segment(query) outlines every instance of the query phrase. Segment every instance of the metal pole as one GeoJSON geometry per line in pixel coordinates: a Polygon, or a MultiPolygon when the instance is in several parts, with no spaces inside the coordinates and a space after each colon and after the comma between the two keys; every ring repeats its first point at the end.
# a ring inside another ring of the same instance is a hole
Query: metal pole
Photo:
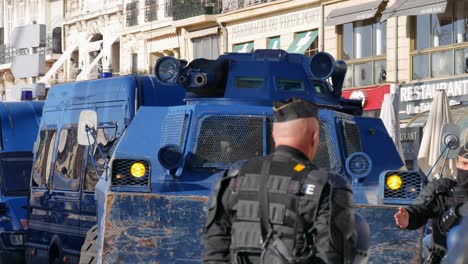
{"type": "MultiPolygon", "coordinates": [[[[434,164],[431,168],[426,177],[427,177],[428,179],[431,174],[433,170],[442,156],[443,156],[445,152],[450,146],[450,144],[447,144],[441,154],[438,158],[434,164]]],[[[448,151],[449,152],[448,150],[446,155],[448,155],[448,151]]],[[[445,165],[445,162],[444,163],[445,165]]]]}

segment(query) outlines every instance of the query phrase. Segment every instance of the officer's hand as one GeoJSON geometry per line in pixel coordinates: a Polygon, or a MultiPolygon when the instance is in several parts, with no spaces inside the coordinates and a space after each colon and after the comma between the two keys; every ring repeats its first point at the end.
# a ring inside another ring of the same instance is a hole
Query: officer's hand
{"type": "Polygon", "coordinates": [[[396,223],[397,226],[402,229],[407,228],[407,227],[409,223],[409,215],[405,208],[400,207],[398,210],[398,211],[394,216],[396,223]]]}

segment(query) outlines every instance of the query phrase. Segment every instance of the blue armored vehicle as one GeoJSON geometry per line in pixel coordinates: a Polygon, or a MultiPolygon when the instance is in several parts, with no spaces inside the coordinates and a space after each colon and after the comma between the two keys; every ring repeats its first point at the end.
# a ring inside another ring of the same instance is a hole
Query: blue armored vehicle
{"type": "Polygon", "coordinates": [[[39,125],[42,110],[43,102],[39,101],[25,101],[21,102],[1,102],[0,105],[0,215],[0,263],[24,263],[25,228],[27,228],[27,207],[28,203],[27,199],[32,166],[33,148],[39,125]]]}
{"type": "Polygon", "coordinates": [[[403,165],[394,145],[380,119],[361,117],[362,109],[360,102],[341,98],[341,89],[346,70],[344,62],[335,60],[326,53],[319,53],[311,58],[278,50],[258,50],[249,54],[229,53],[215,60],[197,59],[189,63],[169,57],[159,59],[155,68],[156,79],[163,85],[174,85],[173,89],[186,88],[185,105],[166,107],[141,107],[113,153],[106,175],[101,177],[96,188],[98,212],[98,226],[90,229],[82,249],[80,263],[197,263],[201,262],[202,240],[207,204],[211,191],[221,172],[237,161],[268,154],[275,149],[271,135],[272,123],[272,101],[300,97],[320,105],[320,142],[314,162],[320,167],[331,169],[352,183],[358,210],[371,224],[370,262],[382,263],[419,260],[420,231],[398,231],[394,223],[395,206],[385,204],[402,204],[410,202],[418,193],[422,185],[422,178],[416,173],[403,173],[396,171],[403,165]],[[392,253],[380,254],[388,250],[392,253]]]}
{"type": "Polygon", "coordinates": [[[157,84],[154,76],[143,76],[130,75],[126,76],[79,82],[60,84],[51,87],[45,103],[37,137],[30,188],[28,223],[28,238],[26,244],[26,262],[31,263],[77,263],[82,245],[88,230],[96,224],[96,206],[94,198],[94,189],[99,177],[105,169],[107,156],[112,156],[112,152],[139,109],[143,106],[169,106],[183,103],[184,90],[157,84]],[[96,144],[92,146],[83,146],[78,144],[78,124],[80,112],[90,109],[97,113],[99,120],[96,129],[96,144]]]}

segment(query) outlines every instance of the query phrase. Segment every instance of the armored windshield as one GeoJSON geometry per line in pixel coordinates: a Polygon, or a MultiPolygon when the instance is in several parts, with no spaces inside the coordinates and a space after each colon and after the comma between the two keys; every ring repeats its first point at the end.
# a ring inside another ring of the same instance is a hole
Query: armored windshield
{"type": "Polygon", "coordinates": [[[31,177],[32,161],[33,157],[31,153],[5,153],[0,156],[0,177],[2,190],[6,196],[22,196],[28,194],[30,178],[31,177]]]}
{"type": "Polygon", "coordinates": [[[266,147],[263,140],[266,126],[263,122],[271,122],[271,118],[261,116],[209,115],[202,117],[199,124],[194,153],[191,162],[192,167],[210,167],[225,168],[237,161],[262,156],[266,147]]]}
{"type": "MultiPolygon", "coordinates": [[[[196,142],[190,162],[191,166],[197,168],[205,167],[214,168],[225,168],[236,161],[249,159],[271,153],[274,149],[275,145],[271,135],[273,121],[273,117],[257,116],[212,115],[208,115],[201,118],[196,138],[196,142]]],[[[320,167],[330,169],[336,169],[338,161],[334,149],[330,125],[326,122],[320,121],[320,140],[317,153],[313,163],[320,167]]]]}

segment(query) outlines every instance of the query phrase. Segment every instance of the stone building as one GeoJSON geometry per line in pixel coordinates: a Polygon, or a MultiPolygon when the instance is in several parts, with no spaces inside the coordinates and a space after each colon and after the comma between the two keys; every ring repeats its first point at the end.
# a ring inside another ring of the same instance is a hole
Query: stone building
{"type": "MultiPolygon", "coordinates": [[[[50,68],[60,56],[62,52],[61,48],[63,15],[63,0],[0,0],[0,96],[1,100],[18,100],[18,92],[14,88],[15,85],[27,83],[27,79],[16,79],[11,72],[11,64],[13,56],[30,52],[26,50],[17,50],[12,48],[11,41],[12,33],[15,27],[33,23],[46,24],[47,43],[45,48],[38,48],[37,52],[46,54],[46,69],[50,68]]],[[[60,75],[54,74],[51,79],[55,81],[63,79],[60,75]]]]}
{"type": "Polygon", "coordinates": [[[85,0],[64,0],[64,20],[63,24],[64,34],[64,51],[62,56],[57,63],[57,70],[64,65],[67,80],[82,80],[98,78],[102,72],[110,72],[118,74],[120,71],[120,33],[122,29],[123,15],[123,8],[121,0],[105,0],[101,1],[85,0]]]}
{"type": "MultiPolygon", "coordinates": [[[[424,114],[427,110],[437,89],[446,89],[458,124],[468,128],[467,106],[468,82],[468,0],[340,0],[336,1],[320,0],[78,0],[45,1],[37,0],[39,13],[36,19],[47,24],[55,23],[63,26],[63,54],[44,77],[46,82],[57,79],[57,72],[65,72],[62,79],[66,81],[98,78],[102,72],[111,72],[115,75],[134,73],[152,73],[157,59],[163,56],[172,56],[190,61],[201,57],[213,59],[226,52],[249,52],[257,49],[278,48],[311,56],[319,51],[327,51],[337,58],[346,61],[348,69],[343,92],[343,97],[363,99],[364,115],[378,117],[385,93],[398,94],[400,118],[411,126],[424,124],[424,114]],[[63,19],[53,14],[57,3],[62,5],[63,19]]],[[[3,10],[3,44],[7,43],[12,24],[11,13],[16,18],[21,7],[34,8],[33,1],[16,1],[2,0],[3,10]]],[[[1,83],[15,82],[8,73],[8,64],[2,63],[0,67],[1,83]]],[[[23,20],[32,19],[25,15],[23,20]]]]}

